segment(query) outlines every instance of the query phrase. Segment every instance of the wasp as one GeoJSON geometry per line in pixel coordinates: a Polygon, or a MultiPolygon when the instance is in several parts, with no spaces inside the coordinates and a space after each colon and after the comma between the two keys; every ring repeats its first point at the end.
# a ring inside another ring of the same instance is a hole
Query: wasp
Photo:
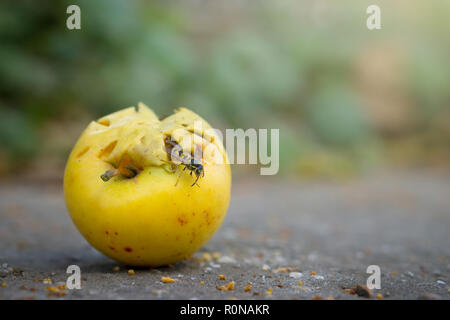
{"type": "MultiPolygon", "coordinates": [[[[188,170],[191,176],[194,174],[196,178],[194,182],[191,186],[192,187],[195,185],[199,186],[197,183],[200,177],[204,177],[205,175],[204,171],[204,167],[200,160],[198,160],[191,156],[184,153],[180,146],[174,141],[170,139],[165,140],[166,145],[171,145],[171,149],[166,147],[167,152],[176,160],[180,161],[182,166],[184,166],[183,171],[188,170]],[[178,149],[178,155],[177,151],[178,149]]],[[[177,182],[178,184],[178,179],[177,182]]]]}

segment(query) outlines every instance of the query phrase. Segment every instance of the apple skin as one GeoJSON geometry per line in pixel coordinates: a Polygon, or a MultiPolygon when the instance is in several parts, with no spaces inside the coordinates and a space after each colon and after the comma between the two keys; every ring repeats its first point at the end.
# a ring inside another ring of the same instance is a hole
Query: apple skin
{"type": "MultiPolygon", "coordinates": [[[[133,179],[117,176],[106,182],[99,177],[106,171],[115,167],[111,162],[105,161],[104,150],[110,143],[113,134],[91,134],[98,130],[99,122],[92,122],[78,140],[71,153],[67,162],[64,177],[64,193],[67,208],[75,225],[87,241],[95,248],[107,256],[126,265],[155,267],[171,264],[187,258],[206,243],[219,228],[226,214],[229,205],[231,184],[231,174],[228,162],[222,163],[204,162],[204,176],[198,180],[198,186],[192,186],[195,176],[190,176],[188,170],[182,171],[183,166],[179,165],[175,173],[160,165],[146,165],[133,179]]],[[[123,131],[115,131],[119,138],[128,138],[121,136],[123,131]]],[[[220,150],[226,160],[226,154],[222,146],[220,150]]],[[[137,110],[134,120],[141,116],[137,110]]],[[[116,118],[121,118],[119,113],[116,118]]]]}

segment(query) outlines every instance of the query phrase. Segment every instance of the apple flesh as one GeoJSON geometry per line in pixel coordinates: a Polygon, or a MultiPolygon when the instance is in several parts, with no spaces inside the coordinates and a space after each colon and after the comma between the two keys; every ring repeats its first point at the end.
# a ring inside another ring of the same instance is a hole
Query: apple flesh
{"type": "Polygon", "coordinates": [[[139,102],[138,108],[130,107],[91,122],[82,134],[73,149],[67,162],[64,177],[64,192],[67,209],[78,230],[92,246],[107,256],[126,265],[155,267],[170,264],[185,259],[205,244],[219,228],[226,214],[230,200],[231,174],[225,150],[220,140],[207,122],[194,113],[186,109],[180,109],[162,121],[146,106],[139,102]],[[172,158],[167,148],[166,139],[170,139],[182,148],[184,154],[192,154],[193,149],[200,148],[204,151],[201,160],[204,175],[198,179],[197,185],[192,185],[196,178],[183,164],[172,158]],[[194,122],[201,122],[202,132],[196,132],[194,122]]]}

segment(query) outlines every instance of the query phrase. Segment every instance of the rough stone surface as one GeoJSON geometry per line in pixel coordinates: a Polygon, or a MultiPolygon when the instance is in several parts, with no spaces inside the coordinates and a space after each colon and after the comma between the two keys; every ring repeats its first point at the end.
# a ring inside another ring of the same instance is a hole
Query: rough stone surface
{"type": "Polygon", "coordinates": [[[450,175],[445,173],[415,172],[407,173],[379,174],[344,183],[273,182],[269,178],[256,181],[236,181],[233,187],[232,203],[224,224],[215,237],[190,260],[178,263],[172,267],[153,269],[135,269],[135,275],[129,276],[127,267],[121,265],[119,271],[114,271],[117,263],[105,257],[89,246],[74,227],[66,211],[60,185],[28,182],[3,182],[0,186],[0,285],[0,299],[285,299],[311,299],[317,297],[340,299],[367,299],[349,293],[344,289],[366,284],[368,265],[378,265],[381,269],[381,290],[372,290],[374,300],[379,293],[386,299],[450,299],[450,175]],[[65,269],[72,264],[80,265],[83,282],[81,290],[62,290],[66,295],[51,294],[45,287],[64,284],[68,276],[65,269]],[[216,288],[235,280],[235,290],[221,291],[216,288]],[[176,279],[175,283],[161,283],[163,275],[176,279]],[[301,277],[290,277],[291,272],[301,272],[301,277]],[[220,280],[218,274],[226,275],[226,280],[220,280]],[[243,289],[249,284],[253,287],[247,292],[243,289]]]}

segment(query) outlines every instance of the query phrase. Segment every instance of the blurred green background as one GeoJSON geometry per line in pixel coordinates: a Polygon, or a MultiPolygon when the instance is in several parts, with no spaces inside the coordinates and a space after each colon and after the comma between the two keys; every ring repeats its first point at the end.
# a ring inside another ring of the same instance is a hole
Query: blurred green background
{"type": "MultiPolygon", "coordinates": [[[[85,126],[94,118],[143,101],[162,117],[181,105],[190,108],[205,118],[216,128],[280,128],[280,175],[304,178],[346,178],[381,168],[448,167],[450,157],[450,5],[450,1],[288,1],[135,1],[113,0],[57,1],[4,1],[0,2],[0,176],[20,175],[60,176],[69,151],[85,126]],[[377,3],[381,8],[382,30],[370,31],[366,28],[366,7],[377,3]],[[66,27],[66,7],[77,3],[81,9],[81,30],[70,31],[66,27]]],[[[255,169],[240,166],[236,172],[255,169]]]]}

